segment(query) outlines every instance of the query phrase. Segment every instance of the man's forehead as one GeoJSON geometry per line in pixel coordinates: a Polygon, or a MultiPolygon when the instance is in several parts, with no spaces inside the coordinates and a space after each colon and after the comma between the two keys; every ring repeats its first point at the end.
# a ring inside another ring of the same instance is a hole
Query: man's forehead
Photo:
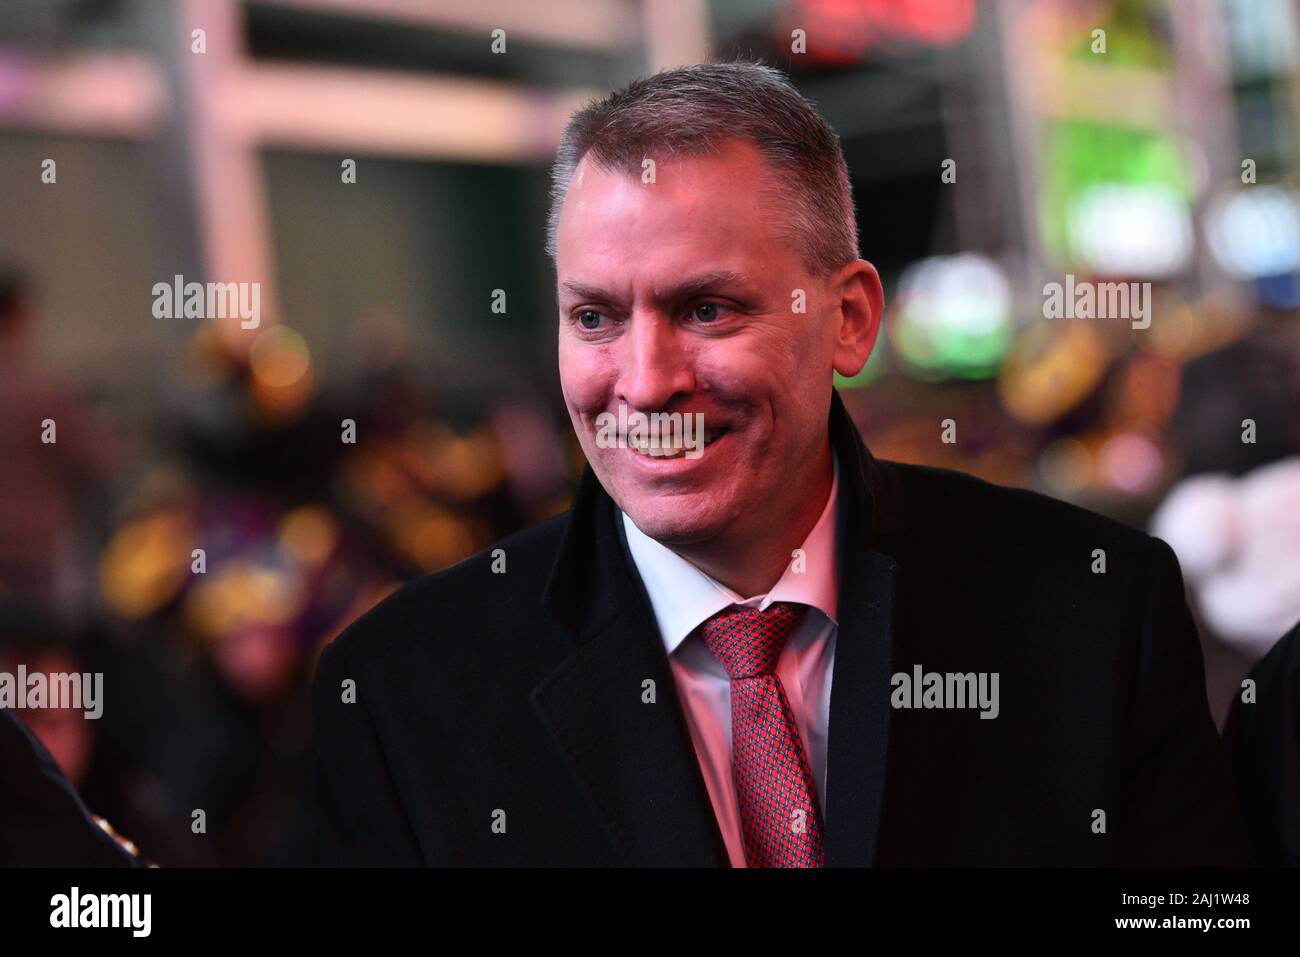
{"type": "MultiPolygon", "coordinates": [[[[571,182],[559,217],[557,242],[560,259],[567,259],[566,253],[579,254],[586,260],[629,255],[628,243],[651,241],[655,250],[665,254],[667,246],[696,246],[705,241],[713,252],[724,254],[728,247],[775,243],[781,230],[779,218],[786,214],[770,177],[758,183],[754,176],[768,176],[757,159],[754,165],[744,158],[725,153],[701,157],[670,157],[666,166],[655,165],[652,178],[644,178],[638,173],[609,169],[584,157],[571,182]]],[[[679,250],[688,259],[699,254],[699,248],[679,250]]],[[[640,246],[638,257],[649,250],[640,246]]]]}
{"type": "Polygon", "coordinates": [[[659,299],[661,290],[676,290],[691,277],[730,273],[745,281],[731,283],[732,288],[743,285],[754,295],[757,289],[789,278],[792,270],[802,273],[802,259],[789,238],[787,200],[755,145],[744,140],[727,140],[715,152],[696,157],[673,155],[653,167],[653,178],[643,177],[640,172],[611,169],[598,160],[585,156],[576,170],[561,212],[557,237],[558,295],[567,302],[577,295],[566,279],[588,291],[602,288],[612,295],[591,298],[622,302],[643,294],[659,299]]]}

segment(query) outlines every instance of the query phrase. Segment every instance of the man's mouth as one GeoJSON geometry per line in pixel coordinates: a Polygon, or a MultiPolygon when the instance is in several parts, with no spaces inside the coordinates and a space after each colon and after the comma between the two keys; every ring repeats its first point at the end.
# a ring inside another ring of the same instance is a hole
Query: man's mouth
{"type": "Polygon", "coordinates": [[[655,459],[670,459],[687,457],[687,453],[699,450],[698,454],[702,454],[703,450],[730,430],[725,428],[705,429],[703,436],[703,446],[697,440],[690,443],[683,443],[680,436],[662,436],[654,438],[632,435],[623,436],[626,446],[641,455],[655,459]]]}

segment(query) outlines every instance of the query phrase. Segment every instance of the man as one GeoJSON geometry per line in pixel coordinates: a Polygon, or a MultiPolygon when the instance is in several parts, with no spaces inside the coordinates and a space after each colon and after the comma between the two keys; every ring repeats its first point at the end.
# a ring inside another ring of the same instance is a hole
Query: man
{"type": "Polygon", "coordinates": [[[1202,663],[1174,557],[1163,542],[1073,507],[950,472],[875,461],[832,388],[833,371],[852,376],[866,363],[881,323],[883,293],[873,267],[857,258],[856,222],[838,138],[778,72],[752,63],[686,67],[641,80],[574,115],[557,158],[549,247],[557,266],[560,383],[588,463],[571,511],[390,597],[322,653],[314,691],[320,750],[321,861],[331,864],[829,866],[885,864],[1207,864],[1239,860],[1241,837],[1204,692],[1202,663]],[[639,418],[677,414],[682,426],[649,437],[639,418]]]}

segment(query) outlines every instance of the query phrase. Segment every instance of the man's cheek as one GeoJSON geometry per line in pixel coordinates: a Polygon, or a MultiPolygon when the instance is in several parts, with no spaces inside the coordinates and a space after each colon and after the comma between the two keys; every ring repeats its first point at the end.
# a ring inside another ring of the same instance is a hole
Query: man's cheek
{"type": "Polygon", "coordinates": [[[591,406],[595,392],[592,377],[584,371],[581,363],[565,357],[562,352],[559,364],[561,387],[564,397],[570,408],[576,412],[582,412],[591,406]]]}
{"type": "Polygon", "coordinates": [[[612,378],[604,364],[596,357],[571,357],[561,359],[560,372],[562,391],[570,407],[582,414],[591,417],[606,409],[610,405],[609,398],[612,386],[612,378]]]}

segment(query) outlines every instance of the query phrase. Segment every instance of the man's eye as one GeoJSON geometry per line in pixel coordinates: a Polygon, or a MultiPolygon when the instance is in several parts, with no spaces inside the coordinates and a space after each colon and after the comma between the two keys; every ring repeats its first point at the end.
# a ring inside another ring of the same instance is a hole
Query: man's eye
{"type": "Polygon", "coordinates": [[[577,321],[582,328],[587,331],[595,331],[599,329],[601,319],[603,318],[602,314],[593,310],[581,310],[577,316],[577,321]]]}
{"type": "Polygon", "coordinates": [[[692,310],[692,316],[698,321],[702,323],[712,323],[718,319],[721,308],[718,304],[705,302],[694,306],[692,310]]]}

